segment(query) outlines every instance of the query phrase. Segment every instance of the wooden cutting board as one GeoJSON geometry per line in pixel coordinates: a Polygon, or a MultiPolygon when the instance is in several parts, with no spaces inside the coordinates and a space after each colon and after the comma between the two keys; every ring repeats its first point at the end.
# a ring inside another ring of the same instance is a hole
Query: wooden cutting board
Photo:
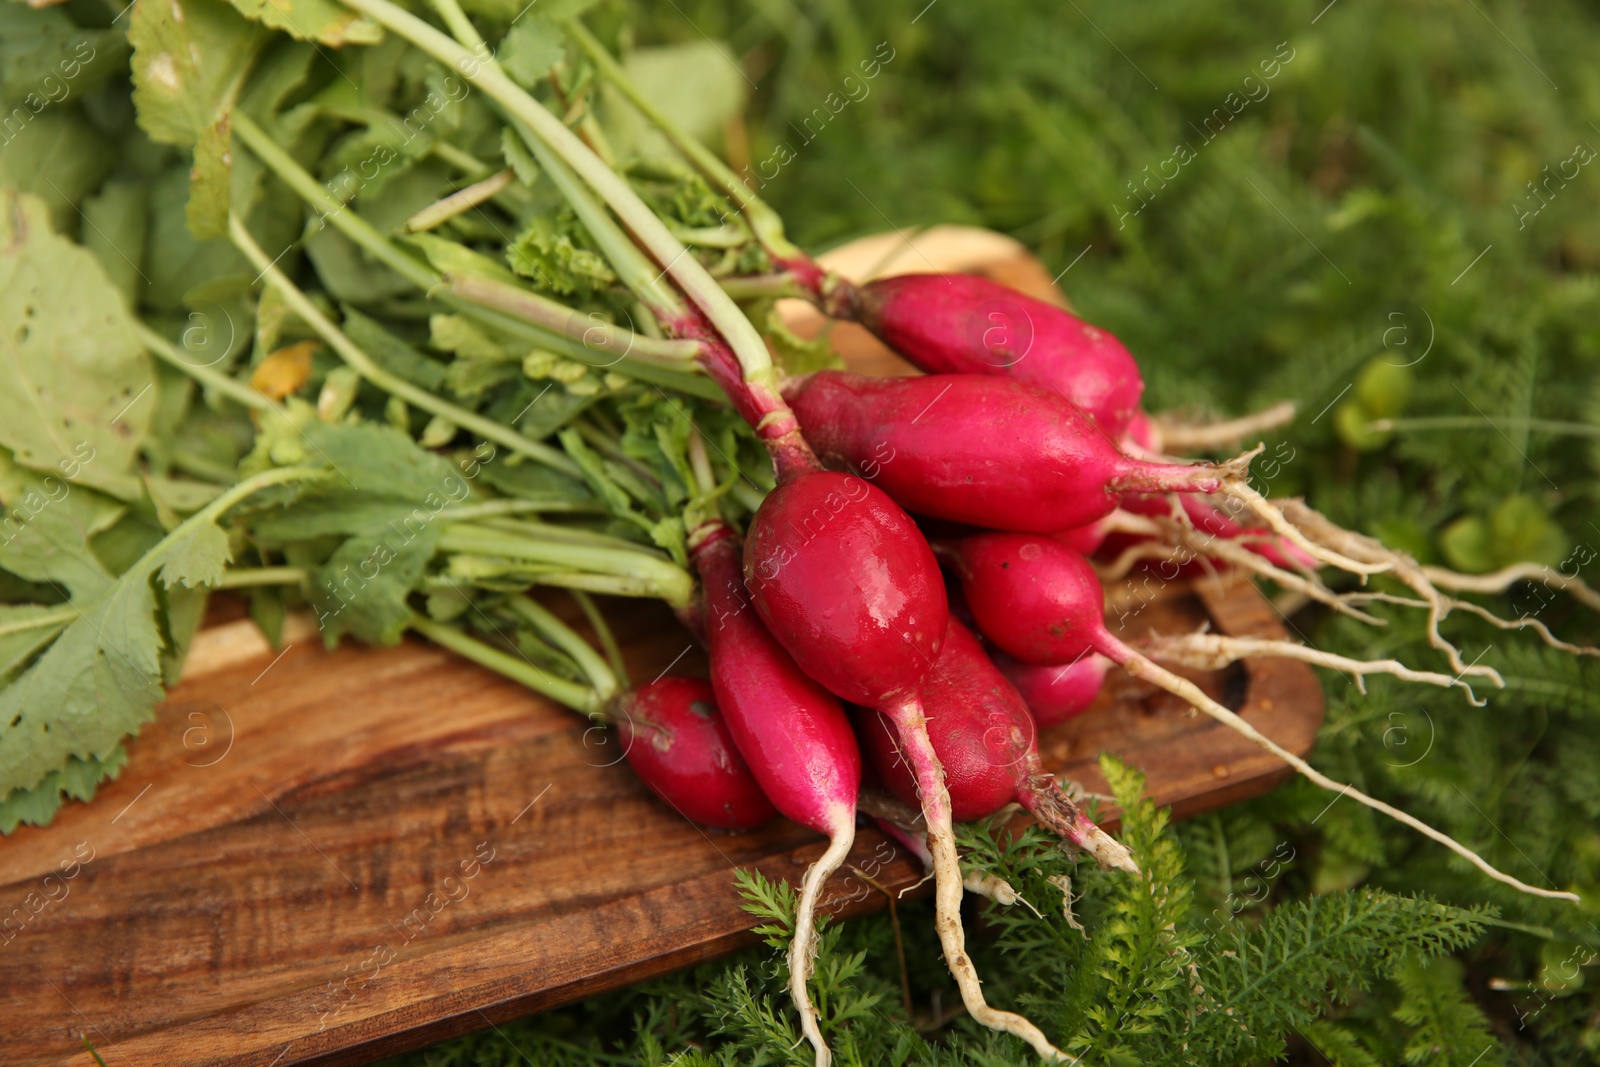
{"type": "MultiPolygon", "coordinates": [[[[754,943],[731,876],[738,865],[794,880],[823,847],[816,835],[785,822],[742,836],[701,832],[645,791],[608,742],[574,714],[419,640],[390,649],[322,649],[304,623],[275,654],[244,619],[203,630],[186,676],[131,748],[128,769],[90,804],[70,804],[48,829],[24,828],[0,844],[0,958],[0,1063],[91,1065],[79,1039],[86,1033],[110,1066],[357,1064],[677,969],[754,943]]],[[[1186,816],[1265,791],[1285,777],[1282,765],[1166,695],[1130,687],[1040,739],[1045,762],[1095,792],[1106,788],[1094,760],[1108,750],[1146,771],[1154,798],[1186,816]]],[[[1275,659],[1193,677],[1294,752],[1308,752],[1321,718],[1321,689],[1307,666],[1275,659]]],[[[1191,588],[1167,587],[1132,617],[1128,633],[1188,630],[1206,621],[1223,634],[1283,636],[1275,611],[1247,582],[1206,579],[1191,588]]],[[[664,610],[618,612],[633,678],[704,669],[701,656],[664,610]]],[[[850,860],[893,890],[914,884],[922,873],[895,843],[864,829],[850,860]]],[[[846,872],[832,882],[832,911],[855,915],[884,905],[846,872]]]]}
{"type": "MultiPolygon", "coordinates": [[[[568,711],[425,642],[324,652],[308,619],[292,624],[280,652],[224,602],[195,642],[183,679],[130,748],[127,769],[89,804],[69,804],[51,825],[0,838],[0,1065],[94,1064],[80,1040],[86,1034],[110,1067],[287,1067],[294,1064],[358,1064],[682,968],[755,943],[732,882],[736,866],[795,881],[824,847],[817,835],[782,821],[754,833],[722,836],[693,827],[642,787],[605,737],[568,711]]],[[[1109,751],[1147,772],[1151,796],[1184,817],[1264,792],[1288,776],[1284,766],[1164,693],[1112,685],[1091,712],[1040,737],[1045,764],[1099,793],[1098,753],[1109,751]]],[[[892,270],[978,270],[1043,299],[1065,303],[1041,265],[1010,239],[960,226],[869,238],[822,258],[849,277],[892,270]]],[[[1137,583],[1112,590],[1133,633],[1187,631],[1207,622],[1221,634],[1285,637],[1276,612],[1249,583],[1208,578],[1192,586],[1137,583]]],[[[1322,689],[1306,665],[1256,660],[1192,678],[1288,749],[1308,753],[1322,718],[1322,689]]],[[[667,671],[703,673],[704,660],[664,608],[635,602],[609,610],[636,683],[667,671]]],[[[922,872],[900,846],[866,828],[849,859],[893,892],[918,882],[922,872]]],[[[855,369],[883,375],[910,369],[857,326],[834,327],[832,342],[855,369]]],[[[831,882],[827,910],[847,917],[883,907],[885,898],[845,870],[831,882]]],[[[794,328],[813,336],[824,324],[800,305],[785,308],[794,328]]]]}

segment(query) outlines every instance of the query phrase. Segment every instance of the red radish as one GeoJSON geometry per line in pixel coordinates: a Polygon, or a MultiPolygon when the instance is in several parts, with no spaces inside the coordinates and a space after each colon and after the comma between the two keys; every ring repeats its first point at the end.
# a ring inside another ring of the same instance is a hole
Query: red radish
{"type": "Polygon", "coordinates": [[[805,1032],[815,1046],[819,1065],[829,1058],[805,984],[811,975],[815,909],[826,879],[841,865],[854,841],[857,797],[861,774],[860,755],[851,726],[837,698],[804,673],[765,628],[753,609],[742,577],[739,546],[731,530],[719,520],[697,526],[692,539],[692,556],[704,588],[704,620],[711,664],[712,683],[730,733],[762,789],[784,815],[829,837],[829,847],[804,875],[789,958],[791,991],[805,1032]]]}
{"type": "MultiPolygon", "coordinates": [[[[754,516],[747,533],[744,569],[752,600],[771,633],[806,673],[843,699],[877,709],[895,723],[909,764],[915,770],[936,873],[936,923],[947,963],[960,988],[969,1013],[982,1024],[1020,1036],[1044,1056],[1059,1059],[1060,1053],[1031,1022],[1016,1014],[995,1010],[986,1003],[972,961],[966,953],[960,911],[963,890],[944,775],[929,737],[918,692],[944,637],[948,616],[944,585],[932,554],[911,518],[879,489],[852,475],[817,470],[784,475],[754,516]]],[[[812,1040],[823,1056],[819,1033],[812,1040]]]]}
{"type": "Polygon", "coordinates": [[[1049,728],[1076,716],[1089,708],[1099,694],[1112,662],[1098,653],[1087,653],[1069,664],[1044,666],[1023,662],[997,649],[990,654],[994,664],[1016,688],[1041,729],[1049,728]]]}
{"type": "MultiPolygon", "coordinates": [[[[952,617],[934,667],[923,684],[922,696],[931,742],[944,769],[955,821],[970,821],[987,817],[1009,804],[1018,803],[1052,831],[1106,865],[1138,873],[1125,848],[1096,827],[1060,789],[1041,764],[1036,743],[1038,727],[1018,692],[989,660],[974,635],[952,617]]],[[[918,786],[901,751],[898,735],[888,721],[873,714],[858,722],[862,742],[879,777],[901,801],[915,804],[918,786]]]]}
{"type": "Polygon", "coordinates": [[[1120,436],[1136,413],[1144,387],[1136,361],[1115,337],[1066,311],[979,276],[918,274],[882,278],[859,288],[854,317],[911,363],[930,374],[977,374],[1005,376],[1059,393],[1081,408],[1113,440],[1120,436]]]}
{"type": "Polygon", "coordinates": [[[1558,899],[1574,899],[1572,894],[1531,886],[1493,867],[1477,853],[1401,810],[1329,778],[1269,738],[1236,713],[1215,701],[1191,681],[1169,671],[1132,649],[1108,631],[1103,621],[1103,593],[1093,570],[1083,557],[1050,537],[986,532],[941,545],[941,554],[952,560],[980,629],[989,640],[1011,654],[1032,663],[1069,663],[1086,651],[1099,652],[1135,676],[1167,690],[1279,758],[1315,784],[1384,813],[1451,849],[1491,877],[1529,894],[1558,899]]]}
{"type": "Polygon", "coordinates": [[[749,830],[768,822],[778,814],[734,744],[727,724],[719,713],[712,685],[702,680],[670,676],[613,699],[609,710],[631,769],[653,791],[688,820],[715,829],[731,831],[749,830]]]}
{"type": "Polygon", "coordinates": [[[826,370],[794,381],[784,389],[808,441],[824,461],[852,468],[870,477],[901,505],[919,513],[983,527],[1032,532],[1050,532],[1086,525],[1110,513],[1126,490],[1214,492],[1223,486],[1222,475],[1216,467],[1149,463],[1126,456],[1070,401],[1049,391],[1008,379],[963,374],[883,379],[826,370]]]}

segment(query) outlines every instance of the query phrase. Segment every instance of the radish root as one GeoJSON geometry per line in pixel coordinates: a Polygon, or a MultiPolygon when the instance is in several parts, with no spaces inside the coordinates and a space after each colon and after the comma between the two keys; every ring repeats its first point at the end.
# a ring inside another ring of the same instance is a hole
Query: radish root
{"type": "MultiPolygon", "coordinates": [[[[1394,560],[1362,561],[1311,540],[1275,505],[1249,485],[1242,473],[1231,470],[1223,491],[1227,495],[1243,501],[1274,531],[1315,559],[1348,572],[1364,576],[1389,571],[1395,567],[1394,560]]],[[[1246,465],[1260,447],[1250,453],[1246,453],[1230,464],[1239,463],[1246,465]]]]}
{"type": "Polygon", "coordinates": [[[1108,530],[1158,538],[1160,543],[1146,542],[1130,546],[1107,567],[1099,570],[1104,579],[1117,579],[1125,576],[1138,561],[1151,558],[1164,559],[1181,565],[1197,557],[1210,557],[1258,575],[1369,625],[1382,626],[1386,621],[1354,607],[1348,594],[1341,595],[1328,588],[1315,573],[1299,573],[1285,569],[1249,549],[1243,540],[1216,536],[1195,528],[1182,508],[1175,508],[1173,518],[1136,515],[1119,511],[1112,514],[1108,530]],[[1170,552],[1173,545],[1190,552],[1187,557],[1170,552]]]}
{"type": "Polygon", "coordinates": [[[1293,420],[1298,406],[1292,401],[1283,401],[1263,410],[1236,419],[1207,423],[1188,422],[1165,415],[1152,417],[1150,421],[1156,436],[1155,446],[1162,451],[1207,451],[1233,447],[1250,437],[1287,424],[1293,420]]]}
{"type": "Polygon", "coordinates": [[[917,779],[934,865],[936,884],[936,926],[950,972],[958,984],[967,1011],[982,1025],[1020,1037],[1049,1062],[1068,1062],[1070,1058],[1056,1048],[1034,1024],[1021,1015],[992,1008],[987,1004],[973,963],[966,952],[960,907],[965,884],[955,849],[950,802],[943,771],[929,739],[920,701],[914,697],[885,712],[895,725],[907,759],[917,779]]]}
{"type": "Polygon", "coordinates": [[[1565,591],[1592,610],[1600,611],[1600,593],[1576,577],[1563,574],[1547,566],[1530,563],[1518,563],[1494,572],[1480,575],[1469,575],[1434,566],[1424,566],[1421,571],[1435,586],[1461,592],[1500,594],[1518,581],[1537,581],[1549,587],[1565,591]]]}
{"type": "Polygon", "coordinates": [[[1157,685],[1244,736],[1292,767],[1313,783],[1385,814],[1438,842],[1469,861],[1490,877],[1533,896],[1579,902],[1578,894],[1535,887],[1499,870],[1470,849],[1411,815],[1348,785],[1342,785],[1317,771],[1304,760],[1271,740],[1234,712],[1217,703],[1192,682],[1168,671],[1109,634],[1102,634],[1098,651],[1115,661],[1131,674],[1157,685]]]}
{"type": "Polygon", "coordinates": [[[1446,688],[1457,687],[1464,689],[1472,706],[1484,706],[1487,702],[1477,697],[1468,683],[1459,678],[1435,672],[1415,670],[1394,659],[1358,660],[1287,641],[1193,633],[1184,635],[1154,635],[1138,643],[1138,648],[1152,658],[1200,670],[1217,670],[1247,657],[1272,656],[1292,659],[1354,675],[1358,690],[1365,694],[1364,675],[1386,674],[1402,679],[1446,688]]]}
{"type": "Polygon", "coordinates": [[[854,812],[847,812],[824,854],[811,864],[803,878],[802,890],[797,907],[795,928],[788,955],[790,974],[790,993],[801,1019],[803,1033],[815,1050],[817,1067],[830,1067],[831,1052],[821,1032],[818,1014],[810,997],[807,983],[813,972],[816,945],[815,914],[822,890],[829,876],[841,866],[854,843],[854,812]]]}
{"type": "Polygon", "coordinates": [[[1093,857],[1101,867],[1118,869],[1134,875],[1141,873],[1128,848],[1107,834],[1091,821],[1049,775],[1032,775],[1018,793],[1026,809],[1046,827],[1063,839],[1063,844],[1074,846],[1093,857]]]}

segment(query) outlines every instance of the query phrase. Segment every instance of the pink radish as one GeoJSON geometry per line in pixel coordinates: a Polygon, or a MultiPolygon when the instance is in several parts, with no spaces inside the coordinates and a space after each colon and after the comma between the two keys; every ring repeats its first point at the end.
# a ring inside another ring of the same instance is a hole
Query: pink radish
{"type": "MultiPolygon", "coordinates": [[[[950,804],[942,770],[929,738],[918,692],[944,638],[948,615],[943,582],[932,554],[911,518],[879,489],[852,475],[817,470],[785,474],[754,516],[747,533],[744,569],[752,600],[771,633],[805,672],[841,698],[879,710],[896,725],[909,765],[915,770],[936,873],[936,923],[946,958],[969,1013],[982,1024],[1021,1036],[1045,1057],[1061,1056],[1036,1026],[1019,1015],[991,1008],[985,1001],[972,961],[966,953],[960,915],[963,882],[955,849],[950,804]]],[[[819,1034],[812,1039],[823,1057],[819,1034]]]]}
{"type": "Polygon", "coordinates": [[[1081,408],[1113,440],[1121,435],[1137,411],[1144,386],[1136,361],[1115,337],[1066,311],[979,276],[964,274],[915,274],[878,279],[860,288],[853,316],[908,361],[930,374],[980,374],[1005,376],[1059,393],[1081,408]]]}
{"type": "Polygon", "coordinates": [[[1076,406],[1057,394],[1013,380],[972,375],[940,375],[886,380],[826,370],[792,382],[784,389],[808,441],[824,461],[854,469],[870,477],[901,505],[918,513],[989,528],[1044,533],[1087,525],[1109,513],[1126,490],[1216,492],[1224,482],[1215,467],[1147,463],[1124,455],[1076,406]]]}
{"type": "Polygon", "coordinates": [[[613,699],[608,709],[631,768],[651,790],[691,822],[716,829],[731,831],[749,830],[768,822],[778,814],[734,744],[709,682],[669,675],[653,683],[613,699]]]}
{"type": "MultiPolygon", "coordinates": [[[[931,741],[944,771],[954,821],[970,821],[986,817],[1015,802],[1072,845],[1093,855],[1103,865],[1138,873],[1126,850],[1092,823],[1062,791],[1041,764],[1036,743],[1038,727],[1019,693],[989,660],[975,636],[952,617],[935,665],[925,681],[921,693],[931,741]]],[[[898,798],[908,804],[916,803],[917,785],[890,721],[870,714],[857,721],[862,742],[879,777],[898,798]]]]}
{"type": "Polygon", "coordinates": [[[784,815],[829,837],[829,847],[804,875],[789,956],[791,994],[802,1017],[803,1030],[816,1048],[819,1064],[829,1059],[806,984],[811,975],[815,910],[826,879],[843,863],[854,841],[861,762],[855,736],[837,698],[804,673],[764,627],[752,607],[741,573],[739,546],[731,530],[721,521],[710,521],[694,530],[691,552],[705,591],[704,621],[710,656],[712,684],[732,737],[762,789],[784,815]]]}
{"type": "Polygon", "coordinates": [[[1326,777],[1301,758],[1277,744],[1236,713],[1216,702],[1192,682],[1163,668],[1114,637],[1104,625],[1103,593],[1094,571],[1083,557],[1050,537],[986,532],[941,545],[941,555],[951,560],[963,586],[970,607],[984,636],[1007,652],[1031,663],[1069,663],[1086,652],[1099,652],[1135,676],[1171,692],[1285,762],[1315,784],[1384,813],[1451,849],[1491,877],[1529,894],[1558,899],[1576,900],[1573,894],[1531,886],[1499,870],[1464,845],[1397,808],[1326,777]]]}
{"type": "Polygon", "coordinates": [[[1112,662],[1101,654],[1090,652],[1068,664],[1043,666],[1024,662],[997,649],[991,653],[992,661],[1018,691],[1040,728],[1045,729],[1071,719],[1089,708],[1099,694],[1112,662]]]}

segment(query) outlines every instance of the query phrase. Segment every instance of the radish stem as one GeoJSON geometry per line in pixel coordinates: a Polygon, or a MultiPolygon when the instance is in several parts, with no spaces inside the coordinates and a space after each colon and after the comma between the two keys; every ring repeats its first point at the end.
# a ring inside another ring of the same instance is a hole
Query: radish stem
{"type": "Polygon", "coordinates": [[[401,230],[406,233],[427,232],[488,201],[515,181],[515,171],[506,168],[438,200],[408,217],[401,230]]]}
{"type": "Polygon", "coordinates": [[[776,258],[784,260],[804,257],[804,253],[786,238],[781,217],[752,191],[723,161],[702,144],[679,129],[633,82],[610,52],[573,16],[560,20],[563,27],[589,56],[603,77],[616,87],[703,175],[738,205],[762,247],[776,258]]]}
{"type": "MultiPolygon", "coordinates": [[[[233,128],[247,148],[319,214],[318,224],[329,224],[379,261],[427,293],[429,297],[492,328],[579,361],[588,362],[592,351],[583,344],[583,334],[591,324],[585,322],[569,323],[573,335],[546,329],[515,316],[468,301],[449,288],[440,289],[446,280],[430,266],[395,246],[364,218],[333,195],[244,113],[235,113],[233,128]]],[[[702,377],[646,362],[624,359],[613,365],[618,373],[708,399],[723,400],[723,391],[702,377]]]]}
{"type": "Polygon", "coordinates": [[[289,566],[265,566],[267,567],[230,568],[216,585],[218,589],[242,588],[273,585],[296,585],[308,583],[310,579],[310,571],[305,568],[289,566]]]}
{"type": "Polygon", "coordinates": [[[604,701],[589,687],[551,676],[526,660],[503,652],[454,628],[414,614],[410,622],[411,628],[442,647],[523,685],[545,697],[604,722],[604,701]]]}
{"type": "Polygon", "coordinates": [[[506,605],[510,611],[532,627],[536,632],[569,656],[589,680],[598,700],[602,702],[609,700],[619,690],[618,681],[606,663],[589,644],[545,607],[522,593],[507,598],[506,605]]]}
{"type": "Polygon", "coordinates": [[[467,524],[456,524],[444,530],[437,543],[440,551],[531,561],[591,572],[598,577],[630,579],[651,590],[650,595],[676,607],[687,605],[692,595],[693,581],[683,569],[640,548],[624,549],[543,541],[508,534],[467,524]]]}
{"type": "Polygon", "coordinates": [[[347,6],[366,15],[448,67],[452,67],[533,132],[587,182],[701,311],[729,344],[747,380],[760,383],[775,391],[776,378],[765,343],[737,306],[631,188],[558,119],[493,64],[474,55],[434,27],[387,0],[341,0],[347,6]]]}
{"type": "Polygon", "coordinates": [[[210,367],[193,364],[183,358],[173,344],[141,322],[136,322],[134,328],[136,336],[148,351],[189,377],[248,408],[259,411],[282,411],[277,404],[248,385],[210,367]]]}
{"type": "Polygon", "coordinates": [[[631,688],[626,664],[614,634],[592,597],[580,590],[571,590],[571,596],[579,605],[594,630],[613,673],[622,688],[631,688]]]}
{"type": "Polygon", "coordinates": [[[566,453],[526,437],[503,424],[456,405],[381,368],[310,301],[257,244],[235,213],[229,217],[229,234],[233,242],[281,294],[292,310],[321,336],[346,364],[375,386],[431,414],[443,417],[483,438],[505,446],[562,473],[581,477],[581,470],[566,453]]]}
{"type": "Polygon", "coordinates": [[[522,321],[579,340],[587,350],[623,357],[656,360],[675,365],[689,374],[703,346],[698,341],[659,339],[633,332],[595,317],[591,318],[572,308],[531,291],[481,276],[444,274],[441,279],[451,292],[471,304],[506,314],[522,321]]]}

